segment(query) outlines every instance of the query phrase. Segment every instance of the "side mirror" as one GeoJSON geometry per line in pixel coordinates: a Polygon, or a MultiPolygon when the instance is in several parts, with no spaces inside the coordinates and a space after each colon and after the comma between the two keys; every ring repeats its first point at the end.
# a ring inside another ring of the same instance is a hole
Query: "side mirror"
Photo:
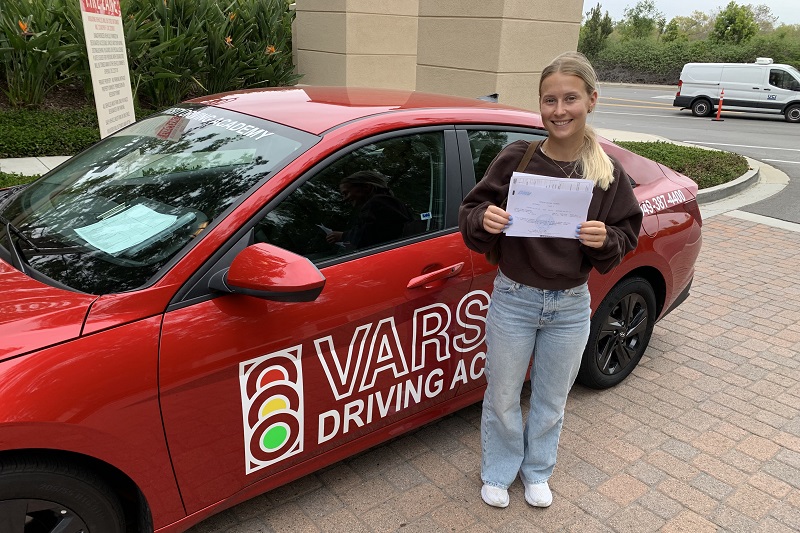
{"type": "Polygon", "coordinates": [[[242,250],[233,260],[230,267],[215,274],[209,281],[209,288],[218,292],[247,295],[269,300],[298,302],[313,301],[319,296],[326,282],[325,278],[315,266],[306,258],[266,243],[257,243],[242,250]]]}

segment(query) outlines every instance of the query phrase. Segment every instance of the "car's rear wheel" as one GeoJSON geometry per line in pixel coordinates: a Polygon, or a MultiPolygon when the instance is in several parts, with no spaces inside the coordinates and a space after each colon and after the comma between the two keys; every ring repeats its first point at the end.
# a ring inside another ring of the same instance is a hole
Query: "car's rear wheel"
{"type": "Polygon", "coordinates": [[[695,116],[704,117],[712,114],[713,108],[710,101],[706,99],[699,99],[692,103],[691,110],[695,116]]]}
{"type": "Polygon", "coordinates": [[[656,317],[656,300],[652,286],[644,278],[634,277],[623,280],[610,291],[598,307],[592,319],[589,338],[583,357],[581,368],[577,379],[579,383],[592,388],[601,389],[612,387],[623,381],[637,365],[649,343],[656,317]]]}
{"type": "Polygon", "coordinates": [[[796,123],[800,122],[800,105],[796,104],[788,107],[785,112],[784,116],[786,121],[792,123],[796,123]]]}
{"type": "Polygon", "coordinates": [[[102,479],[88,471],[47,458],[30,459],[16,458],[4,458],[0,463],[0,530],[4,533],[120,533],[125,531],[123,510],[117,497],[102,479]]]}

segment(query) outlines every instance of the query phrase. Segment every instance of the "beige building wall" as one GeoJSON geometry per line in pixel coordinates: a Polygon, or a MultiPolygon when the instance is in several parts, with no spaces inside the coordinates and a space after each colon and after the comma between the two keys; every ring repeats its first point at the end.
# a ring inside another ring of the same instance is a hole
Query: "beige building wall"
{"type": "Polygon", "coordinates": [[[303,76],[301,83],[315,85],[343,85],[406,89],[416,89],[416,67],[419,0],[297,0],[295,7],[296,11],[295,30],[293,37],[297,69],[303,76]]]}
{"type": "Polygon", "coordinates": [[[562,51],[576,50],[584,0],[563,0],[557,4],[544,0],[297,0],[294,39],[297,69],[303,76],[302,83],[317,85],[345,85],[412,89],[471,97],[499,93],[499,102],[530,109],[537,109],[539,75],[546,64],[562,51]]]}

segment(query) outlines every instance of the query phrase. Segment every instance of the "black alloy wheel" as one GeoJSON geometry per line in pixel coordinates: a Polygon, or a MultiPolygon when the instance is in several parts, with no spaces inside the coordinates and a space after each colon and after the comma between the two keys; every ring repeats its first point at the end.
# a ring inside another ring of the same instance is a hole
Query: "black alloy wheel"
{"type": "Polygon", "coordinates": [[[29,459],[18,457],[0,460],[0,533],[124,533],[124,513],[117,497],[102,479],[91,472],[47,458],[29,459]]]}
{"type": "Polygon", "coordinates": [[[654,291],[649,282],[642,278],[634,277],[623,280],[610,291],[598,307],[592,319],[589,337],[577,381],[586,386],[597,389],[609,388],[622,382],[637,365],[648,345],[656,318],[656,303],[654,291]]]}
{"type": "Polygon", "coordinates": [[[701,98],[692,103],[691,110],[694,115],[699,117],[703,117],[707,116],[711,114],[713,110],[712,106],[709,100],[701,98]]]}

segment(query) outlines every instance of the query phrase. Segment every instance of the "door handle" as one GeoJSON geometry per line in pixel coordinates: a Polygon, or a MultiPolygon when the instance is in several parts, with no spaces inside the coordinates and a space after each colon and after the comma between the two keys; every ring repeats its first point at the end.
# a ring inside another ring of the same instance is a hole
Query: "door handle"
{"type": "Polygon", "coordinates": [[[464,266],[464,261],[456,264],[431,272],[412,278],[407,285],[408,289],[423,287],[432,282],[449,278],[458,275],[462,270],[464,266]]]}

